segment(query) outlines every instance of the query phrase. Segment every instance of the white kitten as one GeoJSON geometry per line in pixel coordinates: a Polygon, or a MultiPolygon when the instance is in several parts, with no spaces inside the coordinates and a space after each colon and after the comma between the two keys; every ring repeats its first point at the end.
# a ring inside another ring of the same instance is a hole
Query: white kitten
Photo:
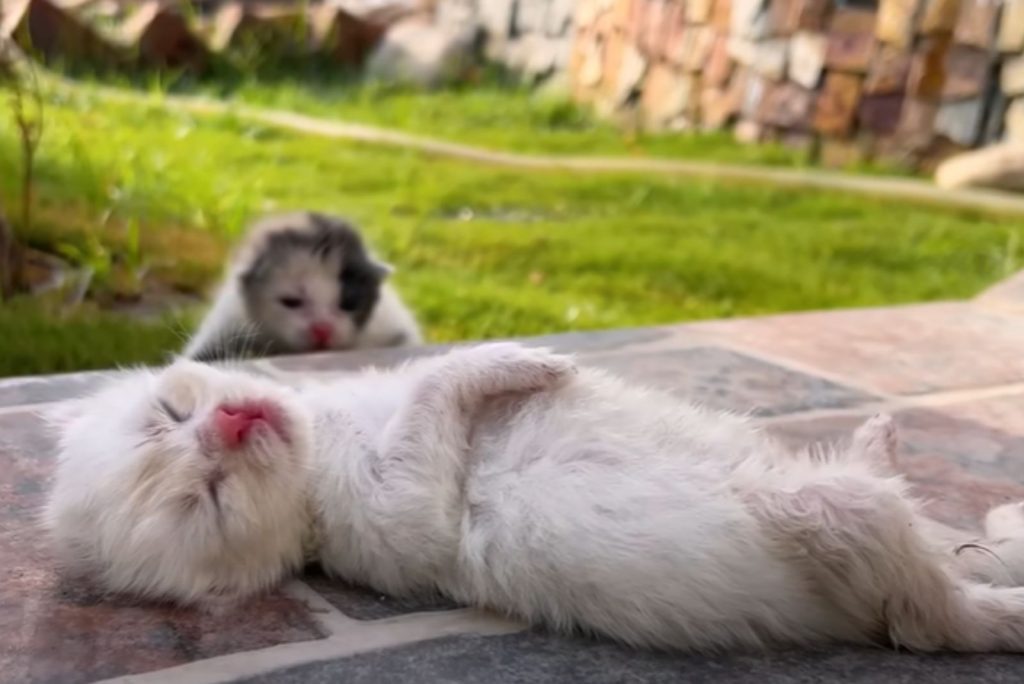
{"type": "Polygon", "coordinates": [[[343,219],[308,212],[268,216],[254,225],[229,267],[229,272],[213,305],[183,354],[198,361],[231,358],[250,353],[261,355],[305,352],[317,350],[404,346],[421,344],[421,336],[416,321],[392,287],[384,282],[391,269],[371,258],[358,231],[343,219]]]}
{"type": "MultiPolygon", "coordinates": [[[[879,416],[859,429],[848,449],[824,456],[788,452],[737,417],[703,410],[658,392],[631,387],[595,370],[577,370],[569,358],[507,343],[453,351],[400,369],[293,391],[239,374],[181,362],[157,374],[136,375],[60,416],[60,466],[48,513],[56,542],[72,566],[92,568],[111,589],[190,602],[211,595],[243,595],[270,585],[299,567],[303,547],[331,573],[396,595],[438,590],[461,602],[498,610],[561,630],[582,629],[636,645],[699,650],[832,641],[897,643],[917,650],[1024,650],[1024,587],[990,587],[991,573],[932,542],[900,479],[890,475],[895,439],[891,420],[879,416]]],[[[1024,538],[1024,516],[1006,516],[1000,531],[1024,538]]]]}

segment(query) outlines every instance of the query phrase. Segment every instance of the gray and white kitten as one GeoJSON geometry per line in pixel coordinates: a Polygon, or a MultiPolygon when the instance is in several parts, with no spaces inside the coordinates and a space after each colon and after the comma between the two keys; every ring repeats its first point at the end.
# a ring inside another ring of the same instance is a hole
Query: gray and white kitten
{"type": "Polygon", "coordinates": [[[392,268],[374,259],[357,230],[344,219],[311,212],[300,212],[267,216],[254,224],[233,260],[215,302],[185,350],[185,357],[203,361],[251,355],[270,355],[360,348],[410,346],[421,343],[421,335],[414,317],[386,281],[392,268]]]}

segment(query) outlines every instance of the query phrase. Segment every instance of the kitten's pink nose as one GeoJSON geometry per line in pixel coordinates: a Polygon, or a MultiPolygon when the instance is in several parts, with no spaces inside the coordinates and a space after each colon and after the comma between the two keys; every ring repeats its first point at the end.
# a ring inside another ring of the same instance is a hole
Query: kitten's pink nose
{"type": "Polygon", "coordinates": [[[214,418],[214,425],[224,444],[229,448],[237,448],[241,446],[254,426],[268,418],[264,408],[256,404],[245,404],[243,405],[222,405],[216,410],[214,418]]]}
{"type": "Polygon", "coordinates": [[[326,323],[318,322],[310,325],[309,329],[310,337],[315,347],[319,349],[327,349],[330,345],[333,332],[332,327],[326,323]]]}

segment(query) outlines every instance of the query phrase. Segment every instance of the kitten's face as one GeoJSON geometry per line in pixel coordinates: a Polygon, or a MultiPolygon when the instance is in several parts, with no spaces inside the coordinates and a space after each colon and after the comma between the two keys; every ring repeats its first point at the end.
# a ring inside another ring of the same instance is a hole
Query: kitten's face
{"type": "Polygon", "coordinates": [[[75,403],[54,420],[60,432],[58,473],[46,514],[57,547],[73,569],[96,573],[109,590],[188,602],[216,596],[239,596],[267,588],[302,563],[302,541],[308,522],[305,495],[312,429],[310,419],[291,391],[264,380],[188,362],[180,362],[158,373],[141,372],[118,382],[92,398],[75,403]]]}
{"type": "Polygon", "coordinates": [[[368,321],[377,302],[381,285],[388,272],[387,268],[373,261],[367,253],[357,232],[346,223],[318,215],[301,214],[275,219],[280,222],[248,269],[239,278],[249,316],[265,336],[272,338],[280,351],[295,353],[352,347],[358,332],[368,321]]]}

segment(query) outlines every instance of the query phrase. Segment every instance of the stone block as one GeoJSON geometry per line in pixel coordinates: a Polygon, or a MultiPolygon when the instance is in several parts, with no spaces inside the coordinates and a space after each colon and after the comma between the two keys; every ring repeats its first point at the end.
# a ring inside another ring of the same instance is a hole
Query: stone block
{"type": "Polygon", "coordinates": [[[697,104],[696,93],[696,78],[691,74],[683,73],[664,63],[659,63],[651,66],[644,81],[641,105],[646,126],[655,129],[671,128],[674,121],[685,116],[691,119],[697,104]]]}
{"type": "Polygon", "coordinates": [[[943,97],[951,99],[962,99],[980,96],[985,91],[991,76],[991,62],[988,52],[975,48],[955,44],[950,50],[946,60],[946,76],[942,91],[943,97]]]}
{"type": "Polygon", "coordinates": [[[630,14],[628,22],[626,26],[626,33],[632,41],[639,41],[646,26],[646,19],[648,8],[655,0],[632,0],[630,7],[630,14]]]}
{"type": "MultiPolygon", "coordinates": [[[[569,20],[576,25],[578,30],[584,31],[588,30],[595,25],[599,17],[605,14],[598,0],[580,0],[576,4],[574,11],[569,20]]],[[[442,14],[435,17],[438,23],[448,23],[453,20],[446,19],[442,14]]],[[[447,5],[443,2],[439,7],[439,11],[447,5]]],[[[472,22],[472,17],[468,20],[472,22]]]]}
{"type": "Polygon", "coordinates": [[[860,129],[876,135],[889,135],[895,132],[899,127],[904,100],[903,96],[899,94],[891,94],[887,95],[863,95],[858,106],[857,119],[860,129]]]}
{"type": "Polygon", "coordinates": [[[828,34],[828,45],[826,57],[826,66],[830,69],[862,73],[867,70],[875,49],[875,39],[874,30],[875,14],[869,11],[856,9],[840,8],[833,15],[828,34]]]}
{"type": "Polygon", "coordinates": [[[833,72],[827,74],[816,102],[813,123],[814,129],[826,135],[843,136],[848,134],[852,129],[862,86],[860,77],[853,75],[833,72]]]}
{"type": "Polygon", "coordinates": [[[513,36],[521,36],[533,33],[543,32],[545,28],[546,18],[549,3],[541,0],[534,0],[530,2],[524,2],[520,0],[514,4],[513,21],[513,36]]]}
{"type": "Polygon", "coordinates": [[[612,23],[615,28],[624,31],[628,30],[631,23],[637,0],[614,0],[610,13],[612,23]]]}
{"type": "MultiPolygon", "coordinates": [[[[320,5],[311,10],[309,19],[313,45],[322,53],[330,57],[333,62],[349,67],[360,67],[386,34],[391,32],[386,24],[369,21],[356,16],[339,7],[330,5],[320,5]]],[[[401,23],[413,46],[409,55],[415,59],[429,60],[428,51],[435,57],[442,53],[449,55],[458,50],[459,37],[455,30],[435,31],[423,22],[413,18],[401,23]],[[416,38],[414,26],[420,26],[421,39],[416,38]],[[451,45],[438,51],[437,41],[451,45]],[[434,50],[427,48],[429,42],[434,50]],[[424,45],[416,45],[421,40],[424,45]]],[[[429,69],[430,65],[424,63],[424,68],[429,69]]],[[[469,57],[463,49],[463,56],[469,57]]]]}
{"type": "Polygon", "coordinates": [[[918,32],[922,34],[944,34],[952,32],[955,26],[960,9],[961,0],[924,0],[918,23],[918,32]]]}
{"type": "Polygon", "coordinates": [[[477,4],[480,23],[489,36],[502,42],[512,35],[515,10],[515,0],[490,0],[477,4]]]}
{"type": "Polygon", "coordinates": [[[1002,138],[1004,118],[1009,101],[1005,94],[994,88],[994,92],[990,92],[982,130],[981,145],[988,145],[998,141],[1002,138]]]}
{"type": "Polygon", "coordinates": [[[68,64],[83,65],[106,68],[127,66],[132,59],[128,51],[108,40],[85,22],[59,4],[48,0],[24,0],[20,2],[0,2],[0,10],[4,11],[0,40],[9,39],[27,53],[47,61],[58,61],[68,64]]]}
{"type": "Polygon", "coordinates": [[[1004,119],[1004,138],[1007,140],[1020,143],[1024,143],[1024,98],[1018,98],[1011,101],[1005,112],[1004,119]]]}
{"type": "Polygon", "coordinates": [[[920,41],[912,56],[907,81],[907,93],[916,97],[927,98],[935,98],[941,95],[946,75],[946,60],[950,47],[950,37],[946,35],[936,35],[920,41]]]}
{"type": "Polygon", "coordinates": [[[776,39],[756,42],[739,39],[730,39],[729,44],[730,53],[735,60],[771,80],[782,80],[785,75],[789,46],[789,41],[782,39],[776,39]]]}
{"type": "Polygon", "coordinates": [[[997,49],[1003,52],[1018,53],[1024,51],[1024,0],[1004,0],[1003,8],[997,38],[997,49]]]}
{"type": "Polygon", "coordinates": [[[814,96],[812,92],[792,83],[783,83],[767,84],[757,110],[756,120],[763,124],[775,126],[786,129],[801,129],[807,127],[814,102],[814,96]]]}
{"type": "Polygon", "coordinates": [[[1013,97],[1024,95],[1024,56],[1019,56],[1010,58],[1003,62],[1000,74],[1000,86],[1002,91],[1007,95],[1013,97]]]}
{"type": "Polygon", "coordinates": [[[705,130],[718,130],[727,126],[738,116],[740,109],[742,87],[732,87],[725,90],[714,88],[706,88],[701,91],[700,102],[701,127],[705,130]]]}
{"type": "Polygon", "coordinates": [[[768,7],[768,29],[771,36],[790,36],[799,29],[799,19],[802,6],[801,0],[770,0],[768,7]]]}
{"type": "Polygon", "coordinates": [[[800,11],[797,26],[797,30],[817,32],[826,30],[829,21],[831,17],[832,3],[828,0],[800,0],[800,11]]]}
{"type": "MultiPolygon", "coordinates": [[[[585,90],[594,89],[601,84],[604,65],[604,43],[595,36],[588,37],[577,40],[577,47],[574,53],[574,63],[570,68],[573,75],[575,84],[585,90]]],[[[581,93],[578,94],[584,99],[590,99],[581,93]]]]}
{"type": "Polygon", "coordinates": [[[759,22],[766,23],[761,17],[765,6],[765,0],[731,0],[730,33],[733,37],[744,39],[755,39],[762,30],[759,26],[759,22]]]}
{"type": "Polygon", "coordinates": [[[864,84],[864,93],[870,95],[879,95],[901,93],[905,91],[911,59],[911,54],[905,50],[887,45],[879,46],[874,56],[864,84]]]}
{"type": "Polygon", "coordinates": [[[670,6],[666,0],[658,0],[648,4],[645,22],[639,43],[641,50],[652,59],[661,59],[672,27],[668,20],[670,6]]]}
{"type": "Polygon", "coordinates": [[[794,35],[789,44],[788,73],[788,78],[801,86],[810,89],[817,88],[824,68],[828,44],[827,38],[824,34],[805,31],[801,31],[794,35]]]}
{"type": "Polygon", "coordinates": [[[601,55],[602,59],[600,84],[602,96],[609,101],[614,101],[616,89],[626,52],[630,47],[626,38],[621,32],[615,32],[607,37],[602,46],[601,55]]]}
{"type": "Polygon", "coordinates": [[[752,71],[747,70],[740,102],[740,111],[743,119],[752,120],[756,120],[757,114],[768,82],[762,77],[752,71]]]}
{"type": "Polygon", "coordinates": [[[976,146],[981,134],[985,101],[981,97],[976,99],[942,103],[939,107],[935,122],[935,129],[936,133],[943,135],[953,142],[968,147],[976,146]]]}
{"type": "Polygon", "coordinates": [[[917,13],[920,0],[881,0],[879,6],[875,28],[875,35],[881,41],[900,48],[908,48],[912,43],[914,32],[914,21],[917,13]]]}
{"type": "Polygon", "coordinates": [[[706,87],[713,88],[719,88],[724,86],[732,75],[734,63],[729,53],[727,36],[717,35],[714,39],[709,55],[707,64],[702,73],[703,82],[706,87]]]}
{"type": "Polygon", "coordinates": [[[987,50],[993,46],[998,26],[997,24],[1002,3],[991,0],[961,0],[960,9],[954,30],[954,42],[960,44],[987,50]]]}
{"type": "Polygon", "coordinates": [[[711,17],[713,0],[686,0],[685,4],[686,10],[686,21],[689,23],[708,23],[711,17]]]}

